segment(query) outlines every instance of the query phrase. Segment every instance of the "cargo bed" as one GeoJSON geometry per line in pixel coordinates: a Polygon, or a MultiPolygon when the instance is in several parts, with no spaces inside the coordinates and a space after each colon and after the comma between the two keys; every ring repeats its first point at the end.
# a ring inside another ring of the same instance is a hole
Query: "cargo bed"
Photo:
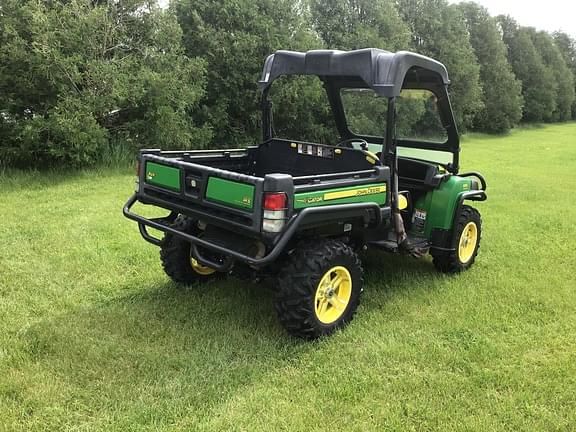
{"type": "Polygon", "coordinates": [[[390,214],[387,186],[389,179],[389,168],[381,166],[368,154],[360,150],[292,141],[273,139],[259,146],[233,150],[165,151],[155,149],[141,150],[139,157],[139,179],[136,193],[126,205],[124,211],[126,216],[139,222],[141,234],[149,241],[158,244],[158,240],[147,234],[146,226],[170,232],[169,226],[177,214],[187,215],[212,226],[250,238],[256,238],[268,245],[266,256],[257,258],[231,253],[230,248],[195,238],[186,237],[191,243],[219,253],[223,253],[253,265],[260,265],[274,258],[274,250],[289,240],[297,231],[336,221],[362,219],[366,225],[377,225],[390,214]],[[262,230],[264,193],[282,192],[286,197],[285,228],[279,233],[266,233],[262,230]],[[130,208],[136,201],[165,208],[172,213],[169,217],[156,220],[147,219],[131,212],[130,208]]]}
{"type": "Polygon", "coordinates": [[[262,207],[262,196],[264,191],[283,190],[288,194],[291,214],[299,208],[323,205],[345,203],[347,197],[342,192],[341,197],[331,200],[314,200],[314,192],[335,189],[336,193],[354,186],[381,185],[380,201],[383,206],[386,202],[384,185],[388,179],[388,168],[375,165],[362,151],[348,148],[337,149],[331,146],[274,139],[260,146],[234,150],[180,151],[142,150],[140,154],[140,182],[137,199],[147,204],[152,204],[198,217],[200,213],[211,218],[213,223],[221,223],[241,229],[258,232],[260,228],[259,214],[262,207]],[[296,201],[300,195],[309,202],[296,201]],[[321,174],[309,175],[316,168],[321,174]],[[358,171],[350,171],[350,167],[358,167],[358,171]]]}

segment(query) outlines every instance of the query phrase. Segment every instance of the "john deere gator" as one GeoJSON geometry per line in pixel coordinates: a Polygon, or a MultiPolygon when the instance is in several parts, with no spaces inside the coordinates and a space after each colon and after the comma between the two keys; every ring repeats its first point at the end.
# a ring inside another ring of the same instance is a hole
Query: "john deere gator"
{"type": "Polygon", "coordinates": [[[358,306],[363,289],[363,269],[359,253],[371,247],[421,258],[431,254],[433,264],[440,272],[455,273],[468,269],[476,260],[482,229],[480,213],[467,202],[486,200],[486,181],[478,172],[459,173],[460,143],[448,93],[449,79],[445,66],[435,60],[412,52],[388,52],[377,48],[351,51],[315,50],[304,52],[279,51],[267,57],[259,84],[262,101],[262,143],[247,148],[183,151],[148,149],[139,151],[136,191],[124,206],[124,215],[137,222],[142,238],[160,247],[160,256],[165,273],[178,284],[201,284],[232,273],[264,275],[275,279],[276,308],[280,322],[290,334],[310,340],[331,333],[350,322],[358,306]],[[337,133],[334,142],[311,142],[275,134],[270,90],[286,76],[308,76],[321,81],[337,133]],[[150,219],[132,211],[135,202],[167,209],[168,216],[150,219]],[[151,227],[164,233],[162,239],[147,230],[151,227]]]}

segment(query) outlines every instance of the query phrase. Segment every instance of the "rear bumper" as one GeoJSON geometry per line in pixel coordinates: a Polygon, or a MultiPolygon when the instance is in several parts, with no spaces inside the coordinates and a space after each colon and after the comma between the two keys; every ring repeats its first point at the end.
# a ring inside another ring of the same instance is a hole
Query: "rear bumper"
{"type": "Polygon", "coordinates": [[[263,257],[253,257],[182,231],[173,228],[171,224],[179,214],[173,210],[168,217],[154,219],[145,217],[132,212],[131,208],[139,200],[135,193],[129,199],[123,207],[124,216],[138,223],[140,233],[145,240],[158,246],[162,245],[162,240],[154,237],[147,231],[147,226],[179,237],[191,243],[193,256],[202,264],[213,268],[219,271],[228,271],[236,260],[257,268],[262,267],[274,261],[282,252],[298,230],[308,225],[320,222],[328,222],[362,217],[367,225],[374,227],[379,225],[385,219],[390,218],[390,207],[381,207],[375,203],[362,203],[331,205],[305,208],[291,218],[281,233],[275,237],[272,245],[263,257]],[[197,247],[204,248],[224,257],[223,262],[214,262],[201,254],[197,247]]]}

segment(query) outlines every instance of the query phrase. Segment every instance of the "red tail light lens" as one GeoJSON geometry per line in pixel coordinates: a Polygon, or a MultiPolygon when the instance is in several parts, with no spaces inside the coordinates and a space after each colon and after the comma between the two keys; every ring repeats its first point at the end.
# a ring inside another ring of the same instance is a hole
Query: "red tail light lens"
{"type": "Polygon", "coordinates": [[[285,193],[279,192],[268,192],[264,194],[262,228],[263,231],[269,233],[280,233],[284,227],[286,222],[287,204],[287,197],[285,193]]]}
{"type": "Polygon", "coordinates": [[[263,206],[265,210],[282,210],[286,209],[287,198],[285,193],[265,193],[264,198],[264,204],[263,206]]]}

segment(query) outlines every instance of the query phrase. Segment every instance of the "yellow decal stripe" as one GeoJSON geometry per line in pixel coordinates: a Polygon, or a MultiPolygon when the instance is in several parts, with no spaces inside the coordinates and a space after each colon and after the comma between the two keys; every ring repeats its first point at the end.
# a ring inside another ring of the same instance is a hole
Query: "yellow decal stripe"
{"type": "Polygon", "coordinates": [[[359,196],[377,194],[386,192],[386,185],[364,188],[333,192],[329,192],[324,194],[324,200],[330,200],[347,198],[359,196]]]}

